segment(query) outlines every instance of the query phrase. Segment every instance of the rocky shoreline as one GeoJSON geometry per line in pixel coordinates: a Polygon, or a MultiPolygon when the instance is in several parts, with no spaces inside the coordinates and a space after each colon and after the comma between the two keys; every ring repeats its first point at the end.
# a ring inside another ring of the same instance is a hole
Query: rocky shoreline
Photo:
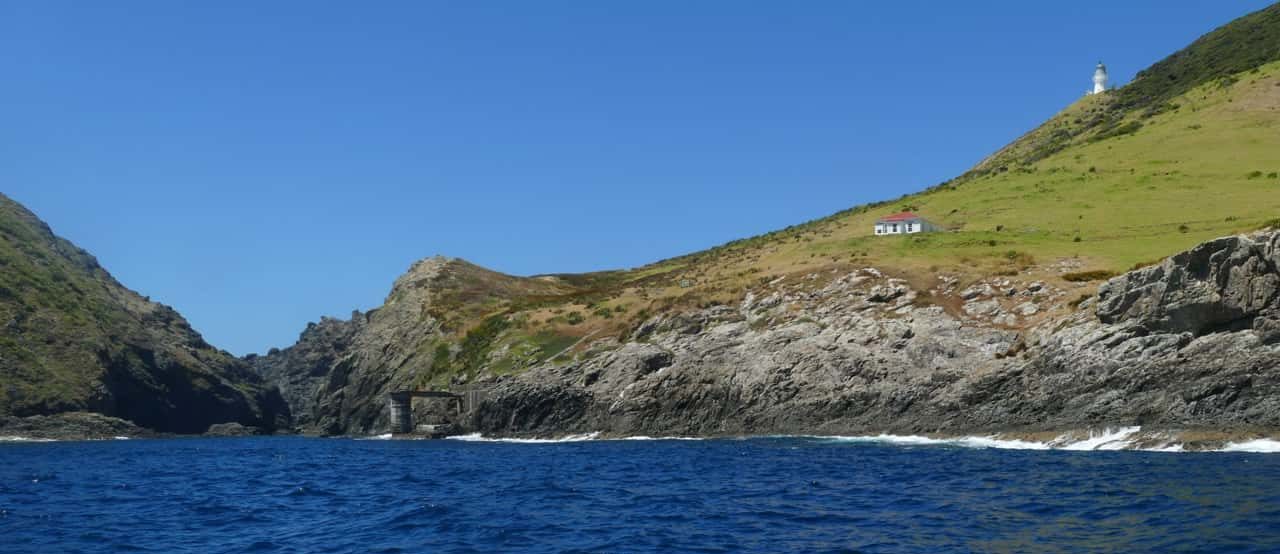
{"type": "Polygon", "coordinates": [[[467,426],[483,434],[545,436],[599,432],[609,435],[684,436],[785,434],[966,436],[1000,434],[1028,436],[1074,430],[1129,426],[1203,434],[1205,444],[1266,436],[1280,429],[1280,348],[1276,323],[1280,308],[1280,232],[1215,239],[1152,266],[1112,279],[1073,313],[1044,319],[1020,331],[1008,329],[974,314],[1005,314],[1006,292],[973,295],[957,313],[915,301],[924,293],[937,297],[938,290],[920,291],[869,268],[836,277],[824,288],[778,286],[750,294],[738,305],[656,316],[616,348],[592,358],[561,365],[548,364],[498,382],[467,426]],[[979,310],[966,309],[977,302],[993,304],[979,310]]]}
{"type": "Polygon", "coordinates": [[[207,431],[201,434],[179,434],[160,432],[140,426],[127,420],[90,412],[69,412],[60,414],[19,417],[0,417],[0,441],[66,441],[191,437],[239,437],[277,434],[255,427],[232,422],[211,425],[207,431]]]}
{"type": "MultiPolygon", "coordinates": [[[[459,424],[461,432],[493,437],[550,439],[591,434],[600,437],[882,436],[956,440],[974,437],[1052,445],[1077,443],[1124,428],[1126,448],[1215,450],[1240,442],[1280,439],[1280,231],[1211,240],[1159,263],[1108,280],[1089,298],[1021,277],[993,279],[963,287],[944,274],[926,289],[870,268],[781,278],[746,292],[740,303],[656,314],[623,338],[601,338],[588,345],[588,353],[566,362],[541,364],[518,374],[488,377],[486,397],[459,424]]],[[[342,351],[342,345],[380,344],[349,329],[388,318],[381,314],[352,323],[328,321],[303,337],[336,338],[334,346],[319,340],[273,358],[279,378],[289,380],[294,413],[313,411],[306,403],[340,398],[351,420],[327,415],[302,430],[323,435],[371,436],[386,433],[385,390],[398,385],[390,374],[365,366],[342,351]],[[317,372],[316,359],[333,365],[317,372]]],[[[0,419],[0,435],[67,440],[161,436],[123,420],[93,413],[0,419]]],[[[258,428],[231,424],[210,426],[205,436],[246,436],[266,433],[258,428]]],[[[398,327],[383,325],[378,335],[392,336],[398,327]]]]}
{"type": "Polygon", "coordinates": [[[168,435],[147,429],[125,420],[95,413],[83,412],[70,412],[61,414],[20,417],[0,417],[0,436],[7,439],[46,440],[66,441],[71,440],[109,440],[119,438],[154,438],[168,435]]]}
{"type": "MultiPolygon", "coordinates": [[[[767,438],[805,438],[822,440],[909,445],[940,445],[1019,450],[1042,450],[1107,451],[1120,450],[1166,452],[1280,452],[1280,430],[1153,429],[1136,427],[1122,427],[1052,431],[1014,431],[972,435],[947,433],[907,434],[874,433],[854,434],[773,434],[749,435],[661,436],[633,435],[596,432],[588,433],[531,434],[527,433],[483,435],[476,433],[454,437],[464,440],[497,442],[542,443],[623,440],[741,440],[767,438]]],[[[399,440],[420,440],[428,437],[400,435],[383,438],[399,440]]]]}
{"type": "MultiPolygon", "coordinates": [[[[919,446],[937,445],[1020,450],[1134,450],[1164,452],[1280,452],[1280,431],[1273,429],[1160,429],[1130,427],[1043,431],[1016,430],[973,435],[952,433],[897,434],[874,432],[842,434],[832,433],[758,434],[717,434],[690,436],[653,436],[600,432],[580,433],[499,433],[484,435],[459,428],[456,433],[437,436],[414,434],[403,435],[349,436],[354,439],[423,440],[451,437],[463,440],[532,443],[574,442],[588,440],[728,440],[789,437],[858,442],[870,442],[919,446]]],[[[48,442],[140,439],[265,436],[261,430],[236,424],[214,425],[203,435],[178,435],[154,432],[119,419],[92,413],[77,412],[50,416],[0,419],[0,442],[48,442]]]]}

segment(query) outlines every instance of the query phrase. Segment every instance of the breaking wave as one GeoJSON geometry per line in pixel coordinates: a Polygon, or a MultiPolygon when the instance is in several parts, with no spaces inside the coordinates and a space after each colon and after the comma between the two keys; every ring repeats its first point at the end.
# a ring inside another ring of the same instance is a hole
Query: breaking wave
{"type": "Polygon", "coordinates": [[[0,442],[56,442],[56,439],[26,437],[18,436],[0,436],[0,442]]]}
{"type": "Polygon", "coordinates": [[[1160,434],[1144,434],[1139,426],[1092,430],[1086,435],[1075,433],[1065,433],[1045,442],[996,436],[978,436],[939,438],[911,435],[841,436],[813,437],[838,442],[870,442],[911,446],[944,445],[964,447],[1027,450],[1102,451],[1115,451],[1122,450],[1156,452],[1231,452],[1280,453],[1280,440],[1262,438],[1236,442],[1227,442],[1219,448],[1201,448],[1187,449],[1176,437],[1160,434]]]}
{"type": "Polygon", "coordinates": [[[511,438],[485,437],[477,433],[447,437],[447,439],[472,442],[497,442],[531,444],[544,444],[591,441],[691,441],[708,440],[703,437],[664,436],[660,437],[642,436],[610,437],[601,437],[601,432],[594,432],[584,434],[570,435],[559,438],[511,438]]]}
{"type": "Polygon", "coordinates": [[[1053,448],[1047,443],[1010,439],[1001,439],[993,437],[979,437],[935,438],[912,435],[894,435],[882,434],[873,436],[814,436],[810,438],[838,442],[854,442],[891,444],[907,446],[948,445],[975,448],[989,448],[1035,450],[1046,450],[1053,448]]]}
{"type": "MultiPolygon", "coordinates": [[[[1219,448],[1187,447],[1176,436],[1163,433],[1144,433],[1139,425],[1115,428],[1064,433],[1048,440],[1040,441],[1000,435],[979,436],[943,437],[886,434],[857,436],[819,435],[775,435],[758,438],[803,439],[840,443],[873,443],[906,446],[946,446],[981,449],[1093,451],[1200,452],[1229,452],[1280,453],[1280,440],[1266,438],[1224,443],[1219,448]]],[[[522,444],[552,444],[594,441],[690,441],[713,440],[713,437],[650,436],[602,437],[600,431],[553,438],[526,438],[486,437],[479,433],[451,436],[446,438],[453,441],[522,444]]],[[[361,438],[357,440],[388,440],[393,437],[389,434],[361,438]]]]}
{"type": "Polygon", "coordinates": [[[552,439],[524,438],[491,438],[482,436],[480,433],[476,433],[446,437],[448,440],[454,440],[472,442],[495,442],[529,444],[541,444],[575,442],[598,440],[599,432],[590,433],[575,435],[569,435],[564,437],[552,439]]]}
{"type": "Polygon", "coordinates": [[[1225,452],[1244,452],[1267,453],[1280,453],[1280,441],[1272,439],[1255,439],[1247,441],[1229,443],[1221,450],[1225,452]]]}

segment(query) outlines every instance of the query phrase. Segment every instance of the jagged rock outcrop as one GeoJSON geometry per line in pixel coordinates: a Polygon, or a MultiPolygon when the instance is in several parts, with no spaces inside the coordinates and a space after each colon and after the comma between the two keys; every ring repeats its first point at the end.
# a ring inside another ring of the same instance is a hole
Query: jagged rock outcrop
{"type": "Polygon", "coordinates": [[[1101,321],[1107,323],[1130,323],[1152,332],[1204,334],[1211,331],[1253,328],[1263,333],[1268,343],[1276,338],[1277,320],[1280,315],[1280,274],[1277,270],[1280,254],[1276,235],[1260,235],[1253,237],[1238,236],[1216,239],[1169,258],[1158,265],[1134,271],[1109,282],[1100,289],[1097,313],[1101,321]]]}
{"type": "MultiPolygon", "coordinates": [[[[549,435],[598,431],[620,435],[700,435],[782,433],[956,433],[1061,430],[1138,424],[1162,428],[1280,428],[1280,350],[1273,343],[1280,277],[1276,265],[1278,232],[1213,240],[1151,267],[1125,274],[1102,285],[1097,297],[1068,308],[1069,293],[1046,283],[997,278],[964,285],[944,274],[936,287],[923,291],[872,268],[774,279],[749,290],[737,304],[655,312],[623,338],[599,337],[575,359],[543,362],[519,374],[496,377],[486,399],[464,424],[483,433],[549,435]]],[[[437,258],[421,262],[396,282],[385,306],[347,323],[329,319],[307,329],[297,346],[257,359],[258,368],[283,383],[299,410],[310,410],[313,429],[329,433],[377,433],[385,427],[385,395],[430,370],[432,348],[448,343],[443,317],[465,303],[486,305],[527,292],[473,284],[472,279],[511,279],[456,260],[437,258]]]]}
{"type": "Polygon", "coordinates": [[[282,397],[244,362],[207,344],[176,311],[139,295],[118,283],[91,255],[55,235],[37,216],[0,194],[0,416],[33,416],[86,411],[120,418],[153,430],[178,433],[201,433],[213,424],[235,422],[268,430],[289,426],[289,409],[282,397]]]}
{"type": "Polygon", "coordinates": [[[1118,277],[1102,286],[1098,298],[1067,317],[1046,320],[1023,333],[971,323],[936,306],[914,305],[915,293],[868,270],[847,275],[817,293],[775,291],[762,298],[750,293],[737,309],[722,306],[659,317],[641,327],[645,338],[591,359],[560,366],[546,365],[498,385],[471,423],[477,430],[490,433],[604,433],[658,435],[770,433],[987,432],[1073,429],[1112,425],[1231,429],[1280,426],[1280,350],[1271,345],[1277,296],[1276,246],[1280,232],[1213,240],[1155,266],[1118,277]]]}
{"type": "Polygon", "coordinates": [[[325,434],[365,434],[384,431],[387,425],[387,396],[391,391],[414,387],[422,376],[431,374],[437,347],[445,343],[443,338],[464,315],[479,313],[504,300],[536,294],[555,294],[568,290],[555,280],[514,277],[491,271],[459,259],[438,256],[418,261],[394,283],[383,305],[365,314],[355,313],[350,321],[327,319],[307,327],[297,345],[250,359],[260,373],[282,386],[302,428],[325,434]]]}
{"type": "Polygon", "coordinates": [[[154,431],[140,427],[133,423],[125,420],[89,412],[65,412],[51,415],[38,415],[23,417],[8,417],[0,416],[0,437],[20,437],[25,439],[46,440],[109,440],[122,437],[132,438],[164,436],[154,431]]]}
{"type": "Polygon", "coordinates": [[[332,369],[349,351],[357,333],[367,321],[365,315],[356,310],[348,321],[324,316],[318,323],[309,323],[294,345],[284,349],[273,349],[264,356],[250,355],[245,358],[262,377],[278,386],[284,399],[291,407],[295,407],[293,425],[305,429],[313,426],[315,414],[314,405],[319,387],[326,381],[332,369]]]}

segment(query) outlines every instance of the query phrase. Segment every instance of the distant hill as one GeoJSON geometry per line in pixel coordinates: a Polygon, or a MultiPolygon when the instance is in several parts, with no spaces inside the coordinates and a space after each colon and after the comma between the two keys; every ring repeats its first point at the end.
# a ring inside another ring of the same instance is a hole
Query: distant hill
{"type": "Polygon", "coordinates": [[[0,194],[0,416],[27,416],[86,410],[129,420],[144,427],[166,432],[201,433],[214,423],[235,422],[268,430],[289,425],[289,409],[277,391],[236,358],[207,344],[176,311],[139,295],[121,285],[86,252],[56,235],[29,210],[0,194]]]}

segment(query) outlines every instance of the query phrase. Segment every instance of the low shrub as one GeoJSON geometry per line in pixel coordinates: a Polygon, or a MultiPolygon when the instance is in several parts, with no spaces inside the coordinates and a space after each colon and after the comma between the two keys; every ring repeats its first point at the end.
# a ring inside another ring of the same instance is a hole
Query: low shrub
{"type": "Polygon", "coordinates": [[[1156,259],[1135,263],[1132,267],[1131,265],[1130,271],[1135,271],[1147,267],[1156,265],[1162,262],[1162,259],[1156,259]]]}
{"type": "Polygon", "coordinates": [[[1107,270],[1088,270],[1090,271],[1074,272],[1063,274],[1062,277],[1065,281],[1074,282],[1088,282],[1109,279],[1117,275],[1115,272],[1107,270]]]}

